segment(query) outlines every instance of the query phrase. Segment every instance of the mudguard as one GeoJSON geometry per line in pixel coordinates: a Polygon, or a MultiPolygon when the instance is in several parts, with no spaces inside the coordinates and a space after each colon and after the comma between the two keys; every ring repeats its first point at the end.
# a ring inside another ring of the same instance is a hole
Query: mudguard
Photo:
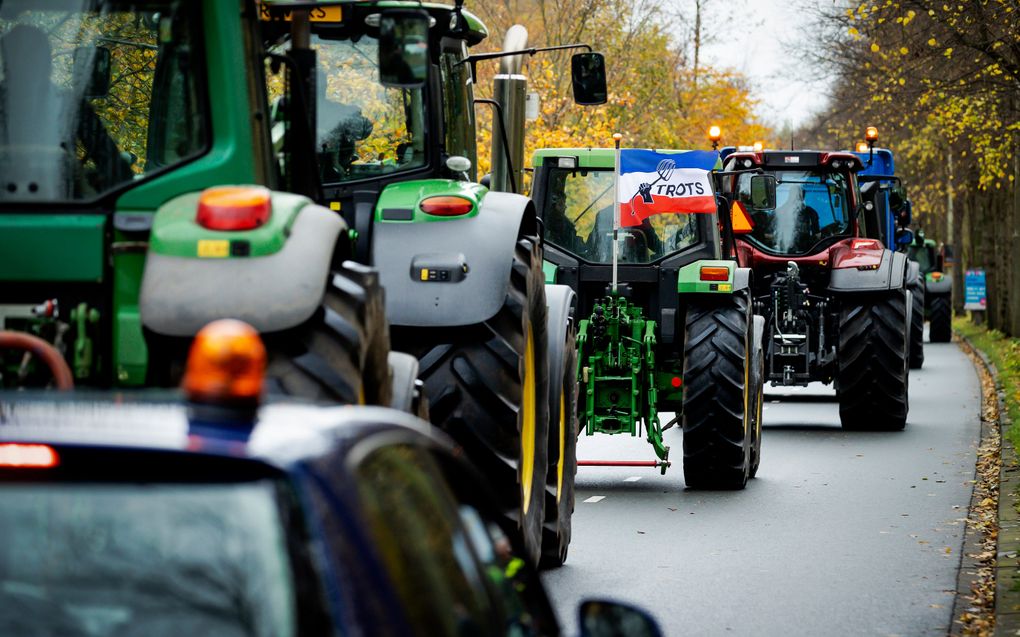
{"type": "Polygon", "coordinates": [[[737,262],[733,260],[709,259],[701,259],[681,267],[678,272],[678,293],[719,293],[728,294],[749,288],[751,279],[751,268],[737,267],[737,262]],[[702,281],[700,272],[702,267],[725,268],[729,271],[726,279],[715,279],[711,281],[702,281]]]}
{"type": "Polygon", "coordinates": [[[534,215],[531,199],[514,193],[489,192],[480,198],[477,215],[426,222],[376,221],[372,238],[372,256],[386,292],[386,312],[391,325],[421,327],[445,327],[477,324],[494,316],[502,306],[509,286],[511,264],[520,229],[526,215],[534,215]]]}
{"type": "Polygon", "coordinates": [[[168,336],[192,336],[209,321],[228,317],[246,321],[262,332],[277,331],[293,327],[309,319],[321,304],[337,238],[346,225],[339,215],[302,197],[277,193],[272,194],[273,216],[287,217],[271,243],[276,244],[258,256],[200,256],[202,241],[229,241],[218,237],[238,237],[245,233],[223,233],[199,228],[193,221],[198,193],[173,199],[158,211],[142,281],[139,306],[143,326],[156,333],[168,336]],[[165,225],[160,223],[160,214],[177,218],[165,225]],[[191,245],[190,255],[183,247],[191,245]]]}
{"type": "Polygon", "coordinates": [[[908,259],[906,279],[906,284],[908,287],[916,284],[921,277],[919,265],[917,262],[908,259]]]}
{"type": "Polygon", "coordinates": [[[828,290],[832,292],[845,293],[882,291],[900,289],[904,287],[907,273],[907,256],[902,253],[895,253],[887,249],[882,251],[881,261],[876,269],[860,269],[855,267],[832,269],[828,290]]]}
{"type": "Polygon", "coordinates": [[[951,295],[952,291],[952,278],[949,276],[943,276],[938,281],[928,277],[925,282],[925,287],[926,295],[930,295],[934,296],[939,295],[951,295]]]}
{"type": "Polygon", "coordinates": [[[555,384],[553,380],[558,377],[555,371],[562,367],[565,354],[563,350],[573,311],[576,301],[576,294],[569,286],[561,285],[546,285],[545,291],[548,311],[547,315],[550,380],[550,405],[559,405],[559,391],[555,390],[555,384]]]}

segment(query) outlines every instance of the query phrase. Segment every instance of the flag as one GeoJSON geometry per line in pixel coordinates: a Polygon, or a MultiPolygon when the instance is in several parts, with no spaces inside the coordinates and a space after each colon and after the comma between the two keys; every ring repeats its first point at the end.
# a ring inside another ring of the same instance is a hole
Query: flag
{"type": "Polygon", "coordinates": [[[714,151],[693,151],[673,152],[642,149],[622,149],[620,154],[617,199],[620,205],[620,225],[624,227],[640,225],[643,220],[653,215],[667,213],[713,213],[717,210],[709,172],[718,164],[718,153],[714,151]]]}

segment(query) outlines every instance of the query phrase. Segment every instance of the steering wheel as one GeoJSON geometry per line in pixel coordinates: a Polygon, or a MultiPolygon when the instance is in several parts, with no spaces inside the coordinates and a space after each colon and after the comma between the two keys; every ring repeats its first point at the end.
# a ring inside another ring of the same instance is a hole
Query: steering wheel
{"type": "Polygon", "coordinates": [[[23,332],[1,330],[0,335],[0,350],[11,349],[26,351],[37,357],[45,363],[51,374],[58,390],[65,391],[73,389],[74,385],[73,377],[70,368],[58,350],[48,342],[36,336],[23,332]]]}

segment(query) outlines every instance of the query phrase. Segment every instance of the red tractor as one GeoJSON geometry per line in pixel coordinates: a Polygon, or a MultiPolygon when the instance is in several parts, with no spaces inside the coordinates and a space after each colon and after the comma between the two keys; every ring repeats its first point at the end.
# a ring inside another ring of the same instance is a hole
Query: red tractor
{"type": "Polygon", "coordinates": [[[866,212],[872,204],[862,200],[856,174],[864,165],[853,153],[814,151],[769,151],[724,153],[723,189],[732,195],[731,219],[736,237],[729,249],[735,250],[740,266],[752,268],[755,313],[766,317],[764,348],[766,378],[774,385],[803,385],[815,381],[835,384],[843,429],[900,430],[905,426],[908,409],[909,330],[911,323],[911,296],[905,285],[908,265],[905,255],[888,250],[878,239],[867,238],[866,212]]]}

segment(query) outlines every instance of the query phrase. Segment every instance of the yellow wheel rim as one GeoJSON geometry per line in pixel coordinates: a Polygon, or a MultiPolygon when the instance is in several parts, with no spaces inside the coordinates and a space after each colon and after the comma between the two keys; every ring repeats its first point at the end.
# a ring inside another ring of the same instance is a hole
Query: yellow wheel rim
{"type": "Polygon", "coordinates": [[[561,500],[565,460],[564,455],[566,431],[565,412],[565,401],[564,392],[561,390],[559,410],[559,457],[557,467],[557,486],[556,499],[558,503],[561,500]]]}
{"type": "Polygon", "coordinates": [[[522,403],[521,408],[523,412],[521,420],[521,466],[520,471],[522,494],[523,511],[526,515],[529,509],[534,477],[535,445],[535,434],[536,430],[535,415],[536,408],[535,359],[533,338],[529,328],[526,338],[522,403]]]}

